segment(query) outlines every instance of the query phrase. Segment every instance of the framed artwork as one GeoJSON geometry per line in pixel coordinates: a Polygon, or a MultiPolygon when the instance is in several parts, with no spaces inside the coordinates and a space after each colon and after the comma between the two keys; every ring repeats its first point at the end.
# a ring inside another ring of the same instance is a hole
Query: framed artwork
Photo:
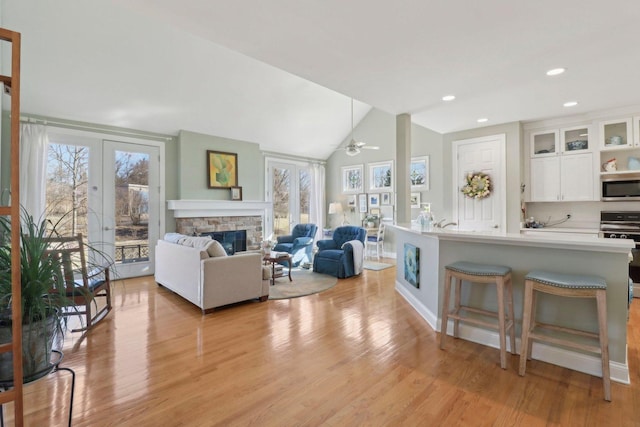
{"type": "Polygon", "coordinates": [[[381,205],[390,205],[391,203],[391,193],[383,193],[382,192],[380,201],[381,205]]]}
{"type": "Polygon", "coordinates": [[[352,193],[359,193],[363,191],[363,183],[364,177],[363,166],[361,163],[360,165],[346,166],[342,167],[342,192],[347,194],[352,193]]]}
{"type": "Polygon", "coordinates": [[[406,281],[417,288],[419,288],[420,281],[419,280],[419,261],[420,249],[412,244],[406,243],[404,245],[404,255],[403,259],[404,269],[404,277],[406,281]]]}
{"type": "Polygon", "coordinates": [[[409,172],[410,175],[411,189],[414,190],[418,189],[423,190],[429,190],[429,156],[424,156],[422,157],[415,157],[411,159],[410,167],[409,172]]]}
{"type": "Polygon", "coordinates": [[[371,208],[369,212],[371,213],[369,214],[376,215],[380,215],[381,213],[380,208],[371,208]]]}
{"type": "Polygon", "coordinates": [[[421,198],[421,194],[419,193],[411,193],[410,196],[410,204],[411,208],[420,208],[421,198]]]}
{"type": "Polygon", "coordinates": [[[241,201],[242,199],[242,187],[238,186],[234,186],[236,187],[231,187],[231,200],[236,200],[241,201]]]}
{"type": "Polygon", "coordinates": [[[368,197],[369,208],[376,208],[380,206],[380,194],[369,194],[368,197]]]}
{"type": "Polygon", "coordinates": [[[385,161],[383,162],[369,163],[369,190],[388,191],[392,191],[393,187],[393,161],[385,161]]]}
{"type": "Polygon", "coordinates": [[[368,211],[367,200],[367,195],[365,194],[359,194],[358,198],[359,206],[359,212],[361,213],[365,213],[368,211]]]}
{"type": "Polygon", "coordinates": [[[347,196],[347,206],[353,211],[355,210],[357,202],[355,193],[354,195],[351,195],[347,196]]]}
{"type": "Polygon", "coordinates": [[[236,187],[238,184],[238,162],[236,153],[232,153],[207,150],[207,180],[208,188],[227,188],[236,187]]]}

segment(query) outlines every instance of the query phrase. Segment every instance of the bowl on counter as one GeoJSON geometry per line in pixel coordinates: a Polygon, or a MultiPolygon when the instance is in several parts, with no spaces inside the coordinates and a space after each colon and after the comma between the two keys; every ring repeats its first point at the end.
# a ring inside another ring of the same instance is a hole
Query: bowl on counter
{"type": "Polygon", "coordinates": [[[587,149],[588,145],[588,141],[586,140],[577,140],[573,141],[567,142],[567,150],[571,151],[587,149]]]}

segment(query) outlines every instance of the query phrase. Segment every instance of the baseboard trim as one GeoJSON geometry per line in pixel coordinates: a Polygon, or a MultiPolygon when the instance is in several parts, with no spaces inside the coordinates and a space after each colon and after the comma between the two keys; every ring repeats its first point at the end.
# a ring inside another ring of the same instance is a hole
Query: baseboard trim
{"type": "MultiPolygon", "coordinates": [[[[534,342],[532,349],[532,359],[541,361],[595,376],[602,377],[602,372],[600,358],[566,349],[541,343],[534,342]]],[[[499,340],[497,331],[489,330],[466,324],[460,322],[460,338],[473,342],[499,349],[499,340]]],[[[440,331],[441,320],[414,296],[396,281],[396,289],[429,325],[434,331],[440,331]]],[[[630,384],[630,377],[627,356],[624,363],[610,361],[610,372],[611,380],[624,384],[630,384]]],[[[520,354],[520,339],[516,336],[516,352],[520,354]]],[[[452,332],[447,335],[452,335],[454,321],[450,321],[447,330],[452,332]]],[[[507,336],[507,350],[511,347],[507,336]]]]}
{"type": "Polygon", "coordinates": [[[398,281],[396,281],[396,285],[395,287],[396,291],[402,295],[405,299],[431,327],[434,330],[440,330],[437,328],[438,320],[437,316],[433,313],[412,294],[403,286],[400,285],[398,281]]]}

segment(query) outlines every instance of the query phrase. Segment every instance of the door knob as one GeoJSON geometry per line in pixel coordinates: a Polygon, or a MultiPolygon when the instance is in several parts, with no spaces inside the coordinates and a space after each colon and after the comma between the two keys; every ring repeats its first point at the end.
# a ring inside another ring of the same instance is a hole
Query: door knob
{"type": "Polygon", "coordinates": [[[104,226],[103,229],[105,231],[109,231],[113,229],[112,227],[104,226]]]}

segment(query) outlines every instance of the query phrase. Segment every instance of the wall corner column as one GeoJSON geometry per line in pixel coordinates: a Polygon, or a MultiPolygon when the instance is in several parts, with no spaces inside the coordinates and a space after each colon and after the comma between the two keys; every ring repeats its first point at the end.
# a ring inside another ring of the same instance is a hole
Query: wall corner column
{"type": "Polygon", "coordinates": [[[410,187],[409,172],[411,156],[411,115],[406,113],[396,115],[396,141],[395,190],[397,195],[396,208],[397,212],[396,223],[407,223],[411,221],[410,192],[410,187]]]}

